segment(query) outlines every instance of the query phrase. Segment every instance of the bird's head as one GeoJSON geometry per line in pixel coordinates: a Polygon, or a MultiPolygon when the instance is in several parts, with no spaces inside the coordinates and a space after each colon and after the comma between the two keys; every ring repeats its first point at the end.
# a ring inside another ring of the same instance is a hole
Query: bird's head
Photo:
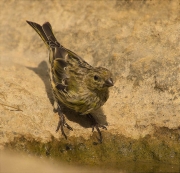
{"type": "Polygon", "coordinates": [[[87,73],[86,78],[86,83],[89,89],[92,90],[100,90],[107,89],[107,88],[112,86],[114,85],[111,72],[105,68],[101,67],[97,67],[93,69],[92,69],[87,73]]]}

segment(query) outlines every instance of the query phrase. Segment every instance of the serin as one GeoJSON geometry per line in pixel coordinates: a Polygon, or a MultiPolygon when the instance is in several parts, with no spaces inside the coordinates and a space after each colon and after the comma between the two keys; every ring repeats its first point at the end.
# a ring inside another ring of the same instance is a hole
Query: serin
{"type": "Polygon", "coordinates": [[[65,117],[62,111],[60,106],[60,102],[69,108],[77,112],[82,115],[88,115],[92,122],[92,130],[93,132],[95,127],[100,136],[99,141],[102,142],[102,136],[101,132],[99,128],[107,129],[104,125],[100,125],[91,114],[92,111],[97,109],[101,107],[107,100],[109,96],[109,87],[113,86],[113,81],[111,72],[107,69],[102,67],[93,67],[86,62],[78,55],[62,46],[56,39],[53,33],[52,28],[49,22],[44,23],[42,26],[34,22],[26,21],[39,35],[46,45],[49,51],[49,70],[50,80],[54,98],[54,107],[58,112],[59,116],[59,120],[58,125],[56,131],[60,129],[64,137],[67,139],[66,133],[65,135],[64,130],[64,126],[70,130],[74,130],[65,122],[65,117]]]}

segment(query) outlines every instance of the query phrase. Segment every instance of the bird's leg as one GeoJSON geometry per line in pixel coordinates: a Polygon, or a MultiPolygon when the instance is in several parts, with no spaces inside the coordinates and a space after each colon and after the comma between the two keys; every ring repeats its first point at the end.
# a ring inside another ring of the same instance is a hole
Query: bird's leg
{"type": "Polygon", "coordinates": [[[66,123],[64,114],[63,113],[59,105],[58,104],[58,109],[57,109],[59,116],[59,120],[58,125],[56,131],[57,133],[60,128],[61,130],[61,132],[63,136],[67,139],[67,137],[64,131],[64,126],[68,128],[68,129],[73,131],[73,129],[66,123]]]}
{"type": "Polygon", "coordinates": [[[92,131],[93,133],[95,127],[98,133],[100,138],[99,139],[100,143],[102,143],[102,136],[101,132],[99,128],[101,128],[107,130],[106,126],[102,125],[99,124],[91,114],[87,114],[88,117],[91,121],[92,125],[92,131]]]}

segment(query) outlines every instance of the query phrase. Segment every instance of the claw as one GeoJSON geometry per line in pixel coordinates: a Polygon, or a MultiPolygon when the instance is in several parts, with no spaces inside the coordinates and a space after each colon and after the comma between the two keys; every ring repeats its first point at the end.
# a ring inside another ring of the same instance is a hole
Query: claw
{"type": "Polygon", "coordinates": [[[64,128],[62,127],[67,127],[68,129],[73,131],[72,127],[67,124],[65,120],[65,117],[60,108],[60,106],[58,106],[59,121],[57,127],[56,132],[60,131],[58,130],[61,129],[61,132],[63,136],[67,139],[67,137],[64,131],[64,128]]]}
{"type": "Polygon", "coordinates": [[[58,125],[56,129],[56,132],[58,132],[61,125],[61,121],[59,119],[58,125]]]}
{"type": "Polygon", "coordinates": [[[103,125],[101,126],[99,127],[106,130],[107,130],[107,127],[103,125]]]}
{"type": "Polygon", "coordinates": [[[94,126],[92,126],[92,132],[94,132],[94,126]]]}
{"type": "Polygon", "coordinates": [[[90,114],[86,115],[91,119],[92,123],[92,132],[94,132],[94,129],[95,127],[99,135],[99,139],[98,139],[100,143],[102,143],[102,139],[103,140],[101,132],[99,128],[101,128],[107,130],[106,126],[102,125],[99,125],[92,115],[90,114]]]}
{"type": "Polygon", "coordinates": [[[71,127],[66,123],[63,125],[69,129],[69,130],[73,131],[73,128],[71,127]]]}

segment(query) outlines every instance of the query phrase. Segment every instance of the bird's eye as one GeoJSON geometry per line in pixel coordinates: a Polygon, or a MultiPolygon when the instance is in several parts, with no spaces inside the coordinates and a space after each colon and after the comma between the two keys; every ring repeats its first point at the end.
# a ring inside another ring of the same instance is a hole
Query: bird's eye
{"type": "Polygon", "coordinates": [[[95,82],[96,81],[100,78],[96,75],[94,77],[95,82]]]}

